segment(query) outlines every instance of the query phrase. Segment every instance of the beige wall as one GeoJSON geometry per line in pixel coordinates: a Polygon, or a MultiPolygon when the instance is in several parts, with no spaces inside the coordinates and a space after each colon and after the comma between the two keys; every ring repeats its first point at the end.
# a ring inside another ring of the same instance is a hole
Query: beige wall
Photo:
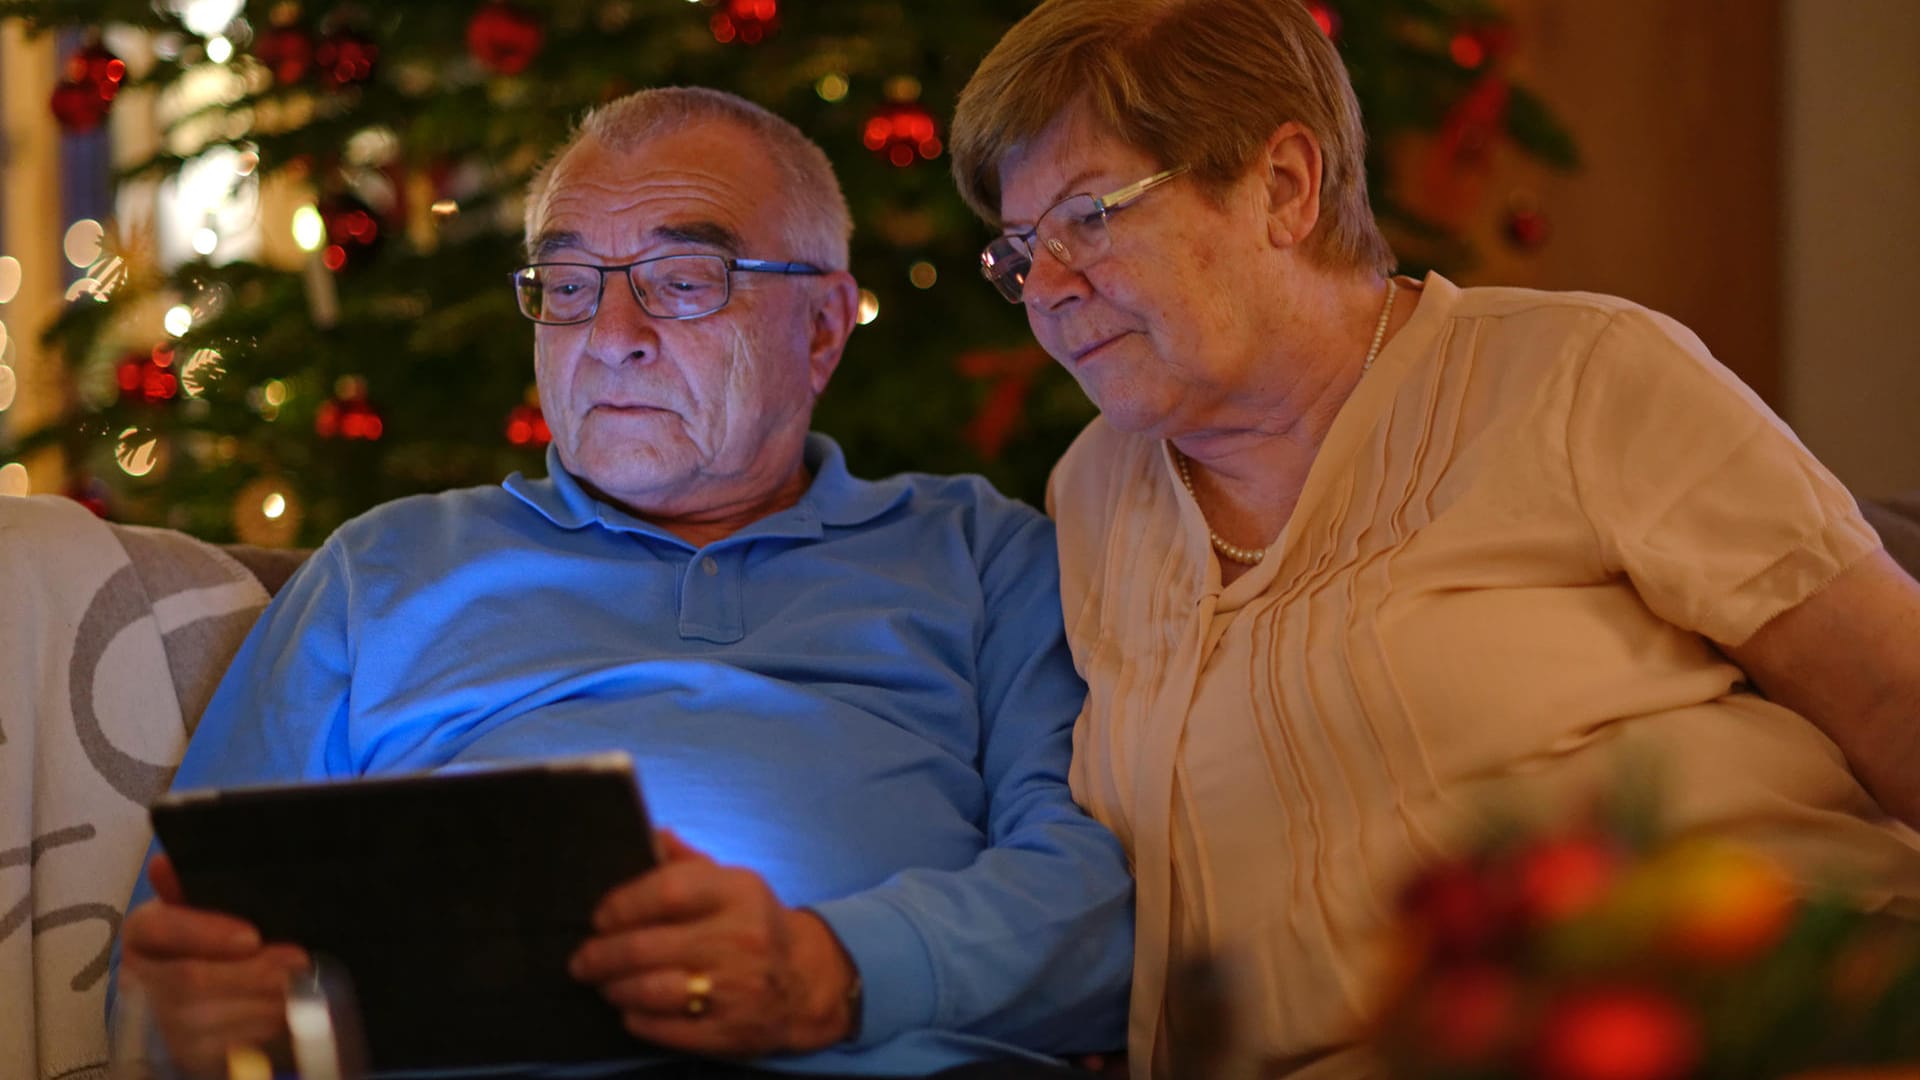
{"type": "Polygon", "coordinates": [[[1920,3],[1915,0],[1787,0],[1784,13],[1784,317],[1783,412],[1812,450],[1856,491],[1876,496],[1920,489],[1920,306],[1912,297],[1915,263],[1920,260],[1920,3]]]}

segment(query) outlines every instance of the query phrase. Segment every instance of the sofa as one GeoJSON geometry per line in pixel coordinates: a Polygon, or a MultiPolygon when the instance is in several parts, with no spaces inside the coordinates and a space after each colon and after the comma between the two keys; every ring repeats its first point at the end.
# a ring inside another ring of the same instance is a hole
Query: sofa
{"type": "MultiPolygon", "coordinates": [[[[144,808],[170,781],[175,765],[228,660],[265,604],[307,553],[208,544],[174,531],[105,523],[77,503],[57,496],[0,497],[0,1080],[105,1080],[108,1041],[103,1016],[109,950],[150,836],[144,808]]],[[[1911,571],[1920,571],[1920,497],[1861,504],[1890,550],[1911,571]]]]}

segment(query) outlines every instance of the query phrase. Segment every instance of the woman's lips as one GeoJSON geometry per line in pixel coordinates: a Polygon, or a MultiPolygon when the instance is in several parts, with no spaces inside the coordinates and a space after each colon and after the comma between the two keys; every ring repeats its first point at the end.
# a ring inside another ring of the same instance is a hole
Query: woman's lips
{"type": "Polygon", "coordinates": [[[1126,336],[1125,331],[1097,341],[1072,352],[1070,363],[1078,364],[1093,354],[1126,336]]]}

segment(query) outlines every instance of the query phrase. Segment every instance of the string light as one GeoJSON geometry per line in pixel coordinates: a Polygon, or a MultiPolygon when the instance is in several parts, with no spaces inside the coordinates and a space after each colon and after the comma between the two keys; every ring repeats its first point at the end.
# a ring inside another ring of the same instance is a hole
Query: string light
{"type": "Polygon", "coordinates": [[[936,282],[938,277],[937,270],[930,261],[922,260],[916,262],[910,267],[909,276],[911,283],[916,287],[923,290],[931,288],[936,282]]]}
{"type": "Polygon", "coordinates": [[[315,205],[309,204],[300,207],[294,212],[292,222],[292,233],[294,241],[303,251],[312,252],[319,250],[326,238],[324,222],[315,205]]]}
{"type": "Polygon", "coordinates": [[[270,520],[277,520],[283,516],[287,507],[287,500],[281,492],[273,492],[263,499],[261,508],[263,516],[270,520]]]}
{"type": "Polygon", "coordinates": [[[17,377],[13,368],[5,365],[0,365],[0,412],[6,411],[14,403],[17,393],[17,377]]]}
{"type": "Polygon", "coordinates": [[[31,490],[29,473],[23,464],[14,462],[0,467],[0,496],[27,496],[31,490]]]}
{"type": "Polygon", "coordinates": [[[211,226],[203,226],[194,232],[192,240],[192,246],[195,252],[204,256],[210,255],[217,249],[219,242],[219,235],[211,226]]]}
{"type": "Polygon", "coordinates": [[[857,320],[860,325],[868,325],[877,319],[880,309],[879,297],[873,291],[863,288],[860,292],[857,320]]]}
{"type": "Polygon", "coordinates": [[[225,64],[230,60],[233,54],[233,47],[231,42],[223,36],[215,36],[208,41],[206,47],[206,53],[208,60],[216,64],[225,64]]]}
{"type": "Polygon", "coordinates": [[[838,102],[844,99],[849,89],[849,80],[843,75],[837,72],[824,75],[815,83],[816,93],[821,99],[830,103],[838,102]]]}
{"type": "Polygon", "coordinates": [[[174,337],[184,336],[192,327],[193,319],[192,311],[185,305],[175,305],[166,312],[163,322],[165,330],[174,337]]]}
{"type": "Polygon", "coordinates": [[[21,283],[22,275],[21,264],[14,256],[0,256],[0,304],[11,302],[17,294],[21,283]]]}

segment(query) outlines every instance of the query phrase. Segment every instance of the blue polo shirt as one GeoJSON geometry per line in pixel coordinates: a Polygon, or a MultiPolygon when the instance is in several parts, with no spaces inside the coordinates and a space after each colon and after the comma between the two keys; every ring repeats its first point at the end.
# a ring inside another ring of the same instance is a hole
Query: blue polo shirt
{"type": "Polygon", "coordinates": [[[757,870],[786,904],[811,906],[831,925],[862,973],[865,1003],[859,1043],[759,1064],[800,1072],[913,1074],[1022,1051],[1062,1052],[1122,1046],[1131,962],[1131,884],[1118,842],[1071,803],[1066,779],[1072,725],[1085,695],[1063,641],[1051,523],[977,479],[907,475],[871,482],[852,477],[832,440],[813,434],[805,451],[814,482],[798,504],[700,549],[589,494],[550,451],[548,478],[397,500],[342,526],[284,588],[246,641],[200,723],[175,780],[176,788],[361,775],[619,749],[634,757],[653,817],[717,859],[757,870]]]}

